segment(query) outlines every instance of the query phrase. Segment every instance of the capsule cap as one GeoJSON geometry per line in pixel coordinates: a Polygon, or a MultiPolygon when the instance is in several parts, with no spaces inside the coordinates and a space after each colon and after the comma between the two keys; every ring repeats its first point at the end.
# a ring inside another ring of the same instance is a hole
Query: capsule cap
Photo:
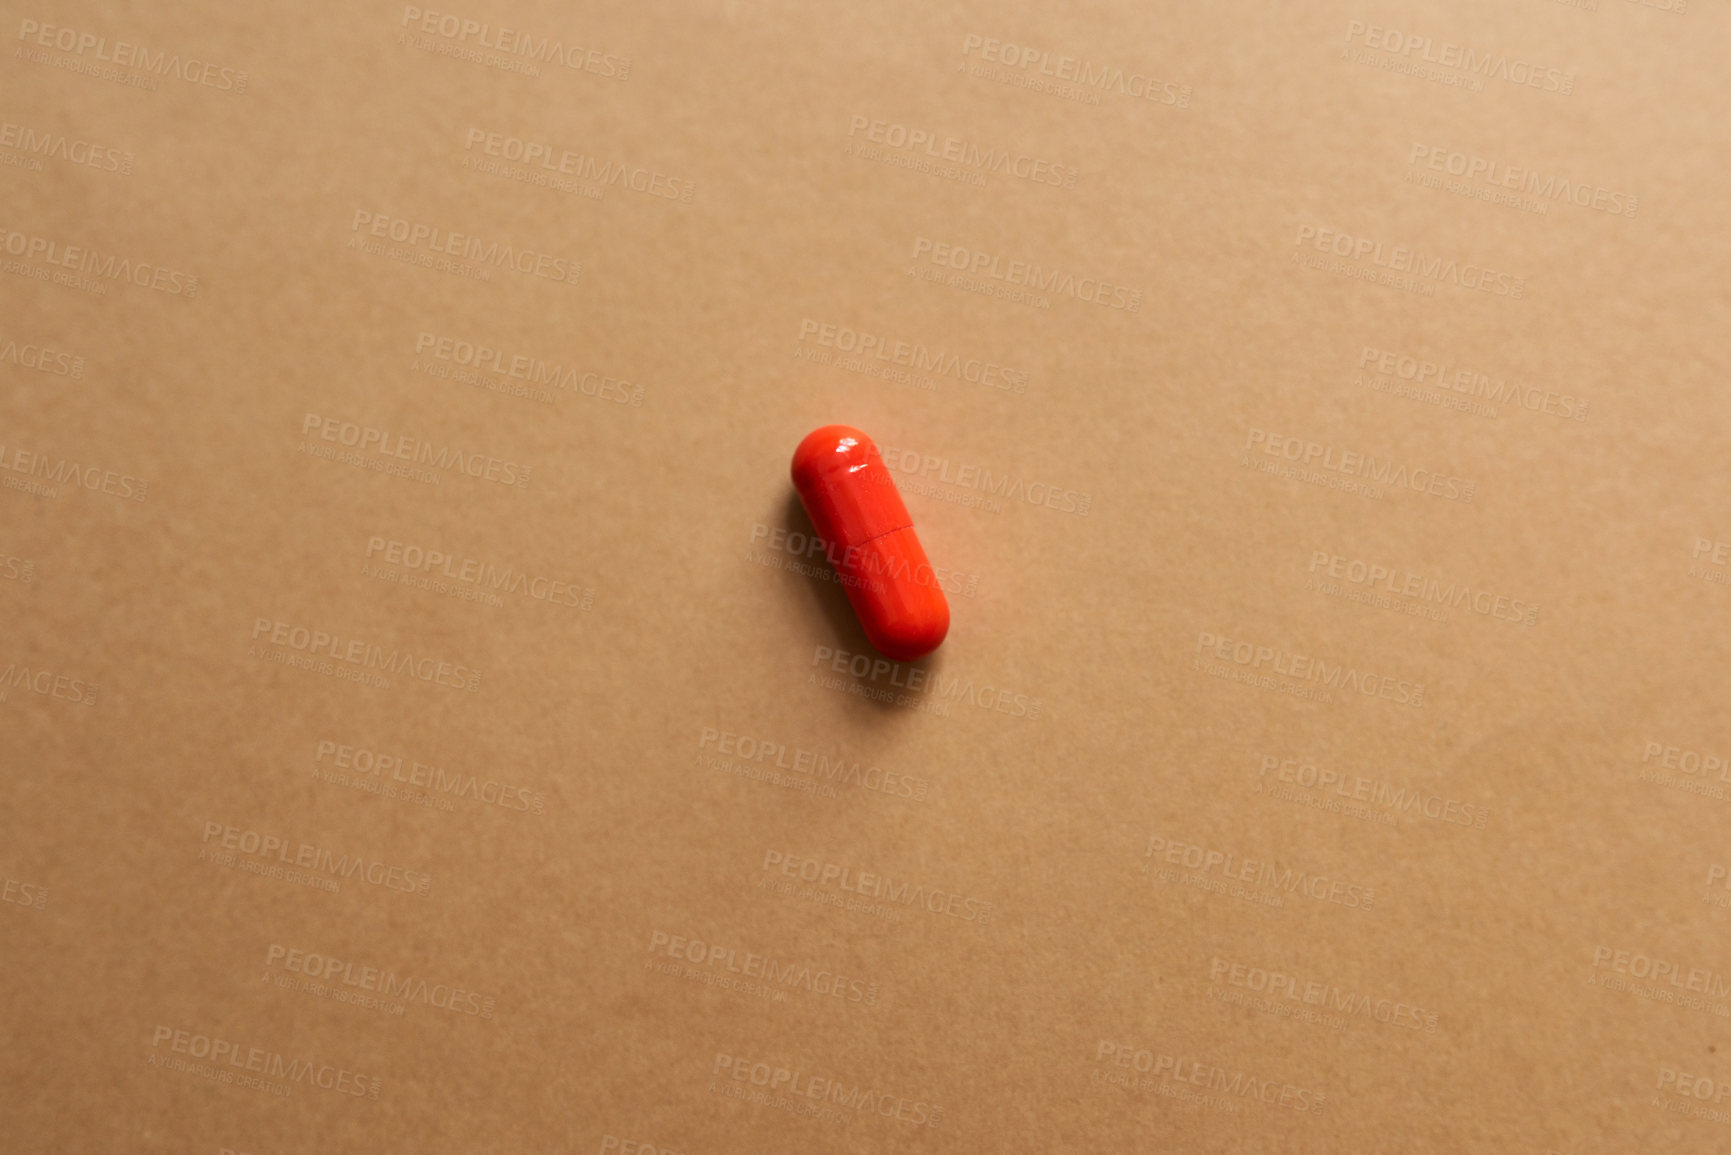
{"type": "Polygon", "coordinates": [[[816,430],[803,439],[792,458],[792,480],[820,538],[843,550],[864,544],[876,537],[911,526],[912,521],[874,442],[864,433],[846,425],[830,425],[816,430]]]}

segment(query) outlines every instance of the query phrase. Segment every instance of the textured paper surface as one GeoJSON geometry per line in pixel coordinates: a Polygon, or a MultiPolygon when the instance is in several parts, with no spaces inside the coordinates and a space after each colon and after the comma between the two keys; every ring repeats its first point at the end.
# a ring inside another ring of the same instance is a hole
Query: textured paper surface
{"type": "Polygon", "coordinates": [[[9,6],[1,90],[0,589],[5,1146],[16,1151],[619,1151],[1714,1152],[1730,1145],[1731,721],[1725,698],[1731,547],[1726,460],[1726,15],[1697,0],[1134,5],[464,4],[460,6],[40,3],[9,6]],[[950,640],[921,664],[876,663],[788,485],[788,456],[804,432],[831,421],[865,428],[883,448],[954,608],[950,640]]]}

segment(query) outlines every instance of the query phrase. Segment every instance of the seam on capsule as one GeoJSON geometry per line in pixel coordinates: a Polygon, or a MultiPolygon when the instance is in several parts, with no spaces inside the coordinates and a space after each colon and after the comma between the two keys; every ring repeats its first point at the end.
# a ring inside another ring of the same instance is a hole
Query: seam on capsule
{"type": "Polygon", "coordinates": [[[898,526],[891,529],[885,530],[853,545],[849,548],[854,549],[861,548],[871,542],[893,533],[898,532],[903,529],[913,528],[913,524],[910,519],[906,525],[898,526]]]}
{"type": "MultiPolygon", "coordinates": [[[[905,523],[882,531],[866,539],[852,544],[848,549],[858,549],[882,537],[903,529],[909,529],[914,527],[911,516],[907,516],[904,505],[904,514],[907,518],[905,523]]],[[[843,487],[833,484],[826,475],[819,475],[815,480],[820,487],[831,492],[839,492],[843,487]]]]}

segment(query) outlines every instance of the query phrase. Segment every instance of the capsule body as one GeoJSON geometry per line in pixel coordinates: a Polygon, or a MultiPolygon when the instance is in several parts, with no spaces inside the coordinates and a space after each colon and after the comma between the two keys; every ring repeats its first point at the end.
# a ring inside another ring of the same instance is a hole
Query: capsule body
{"type": "Polygon", "coordinates": [[[875,444],[863,432],[847,426],[833,425],[817,429],[802,440],[792,460],[792,478],[800,498],[871,644],[889,659],[912,660],[934,651],[948,633],[949,604],[913,528],[912,521],[875,444]]]}

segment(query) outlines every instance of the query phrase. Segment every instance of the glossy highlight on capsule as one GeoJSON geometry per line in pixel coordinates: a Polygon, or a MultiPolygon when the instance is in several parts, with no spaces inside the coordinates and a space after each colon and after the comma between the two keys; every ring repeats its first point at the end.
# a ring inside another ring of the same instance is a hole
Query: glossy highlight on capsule
{"type": "Polygon", "coordinates": [[[946,637],[950,618],[948,603],[913,527],[912,521],[874,442],[862,432],[846,425],[831,425],[817,429],[804,438],[792,456],[792,480],[818,537],[828,543],[828,556],[870,643],[886,657],[903,661],[919,658],[935,650],[946,637]]]}

